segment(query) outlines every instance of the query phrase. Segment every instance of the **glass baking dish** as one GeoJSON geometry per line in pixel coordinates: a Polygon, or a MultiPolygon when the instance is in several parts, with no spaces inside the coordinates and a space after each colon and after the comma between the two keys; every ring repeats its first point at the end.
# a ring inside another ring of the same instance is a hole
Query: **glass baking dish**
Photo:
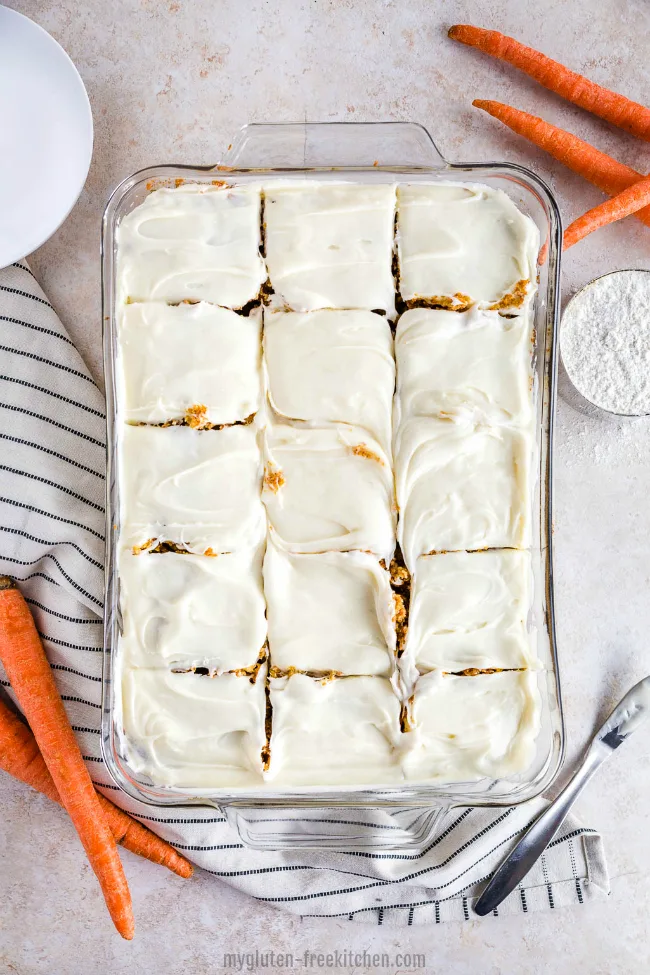
{"type": "Polygon", "coordinates": [[[559,283],[562,230],[557,204],[546,184],[528,169],[509,163],[448,163],[440,154],[427,130],[415,123],[325,123],[257,124],[245,126],[227,151],[225,163],[215,166],[161,165],[137,172],[117,185],[104,211],[102,234],[103,335],[107,407],[107,509],[102,740],[103,757],[116,784],[132,797],[158,807],[204,805],[220,808],[246,845],[255,848],[415,849],[429,841],[448,811],[457,806],[508,806],[525,802],[547,790],[556,776],[563,760],[564,734],[554,622],[552,542],[552,453],[556,382],[559,283]],[[534,303],[537,466],[533,505],[534,606],[530,622],[537,635],[537,651],[544,668],[537,674],[543,710],[534,763],[526,772],[509,779],[430,785],[403,784],[392,788],[313,788],[195,791],[157,788],[138,781],[121,753],[115,708],[114,661],[120,624],[119,591],[115,555],[119,526],[115,389],[116,321],[115,252],[116,230],[123,216],[140,203],[152,187],[186,181],[266,182],[285,177],[366,182],[451,180],[483,183],[506,192],[536,224],[546,248],[546,258],[539,268],[538,291],[534,303]],[[326,826],[323,808],[334,811],[326,826]]]}

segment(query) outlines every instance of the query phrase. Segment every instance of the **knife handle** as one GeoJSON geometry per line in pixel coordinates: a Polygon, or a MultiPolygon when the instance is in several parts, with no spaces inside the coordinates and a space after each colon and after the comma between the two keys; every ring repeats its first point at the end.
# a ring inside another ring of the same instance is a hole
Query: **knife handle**
{"type": "Polygon", "coordinates": [[[609,753],[609,749],[598,749],[591,746],[583,762],[567,785],[557,797],[540,815],[531,825],[502,864],[494,874],[474,907],[475,914],[484,916],[492,912],[517,886],[530,870],[556,834],[579,794],[609,753]]]}

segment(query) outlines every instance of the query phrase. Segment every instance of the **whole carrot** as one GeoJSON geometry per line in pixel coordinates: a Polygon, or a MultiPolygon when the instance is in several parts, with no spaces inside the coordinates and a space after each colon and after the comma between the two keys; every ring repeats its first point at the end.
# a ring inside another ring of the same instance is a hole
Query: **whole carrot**
{"type": "Polygon", "coordinates": [[[59,795],[77,831],[103,892],[106,903],[117,930],[126,939],[130,940],[135,932],[130,893],[114,839],[106,821],[55,684],[50,667],[27,604],[11,579],[0,576],[0,656],[12,687],[29,723],[59,795]]]}
{"type": "Polygon", "coordinates": [[[626,189],[616,196],[591,209],[571,223],[564,234],[563,245],[563,250],[566,250],[595,230],[610,223],[620,220],[650,203],[650,177],[626,189]]]}
{"type": "Polygon", "coordinates": [[[650,141],[650,109],[606,88],[600,86],[532,48],[525,46],[513,38],[496,31],[491,31],[469,25],[456,25],[449,28],[448,37],[478,49],[500,60],[508,62],[548,89],[556,93],[565,99],[646,141],[650,141]]]}
{"type": "MultiPolygon", "coordinates": [[[[500,121],[512,130],[543,150],[610,196],[616,195],[644,178],[643,174],[621,163],[570,133],[549,123],[538,117],[497,101],[476,99],[472,104],[500,121]]],[[[634,215],[650,227],[650,208],[643,208],[634,215]]]]}
{"type": "MultiPolygon", "coordinates": [[[[39,791],[58,804],[63,805],[30,728],[0,700],[0,768],[39,791]]],[[[191,864],[162,839],[117,807],[108,799],[97,793],[104,815],[116,841],[125,848],[156,863],[160,864],[182,877],[189,878],[193,871],[191,864]]]]}

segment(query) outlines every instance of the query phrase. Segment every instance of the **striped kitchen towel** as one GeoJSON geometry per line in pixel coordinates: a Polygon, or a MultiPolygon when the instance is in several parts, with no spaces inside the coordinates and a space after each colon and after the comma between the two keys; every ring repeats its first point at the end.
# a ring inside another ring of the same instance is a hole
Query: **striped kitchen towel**
{"type": "MultiPolygon", "coordinates": [[[[303,916],[333,916],[374,923],[434,923],[472,918],[471,906],[483,884],[544,802],[506,809],[455,809],[448,813],[436,838],[418,852],[380,852],[367,846],[354,852],[255,852],[247,849],[219,811],[212,808],[160,809],[131,800],[112,782],[100,752],[105,439],[104,400],[25,261],[0,271],[0,572],[17,578],[32,609],[82,752],[97,788],[166,839],[208,873],[262,901],[303,916]]],[[[572,817],[518,890],[498,909],[499,914],[556,908],[607,895],[609,886],[601,836],[572,817]]],[[[322,814],[321,829],[367,833],[367,812],[329,810],[322,814]]],[[[414,813],[408,810],[385,816],[384,829],[398,830],[414,813]]],[[[287,828],[288,813],[278,813],[277,830],[287,828]]],[[[0,671],[0,683],[11,694],[6,676],[0,671]]]]}

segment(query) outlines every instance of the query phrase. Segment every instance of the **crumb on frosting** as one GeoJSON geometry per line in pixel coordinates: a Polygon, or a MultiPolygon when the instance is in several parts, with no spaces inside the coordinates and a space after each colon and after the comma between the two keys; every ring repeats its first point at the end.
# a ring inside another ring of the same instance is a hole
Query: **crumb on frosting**
{"type": "Polygon", "coordinates": [[[365,443],[362,442],[351,447],[350,449],[353,455],[362,457],[376,462],[383,466],[384,466],[384,462],[378,454],[368,448],[365,443]]]}
{"type": "Polygon", "coordinates": [[[277,494],[279,490],[286,482],[284,475],[282,470],[269,463],[265,464],[264,477],[264,487],[271,491],[272,493],[277,494]]]}

